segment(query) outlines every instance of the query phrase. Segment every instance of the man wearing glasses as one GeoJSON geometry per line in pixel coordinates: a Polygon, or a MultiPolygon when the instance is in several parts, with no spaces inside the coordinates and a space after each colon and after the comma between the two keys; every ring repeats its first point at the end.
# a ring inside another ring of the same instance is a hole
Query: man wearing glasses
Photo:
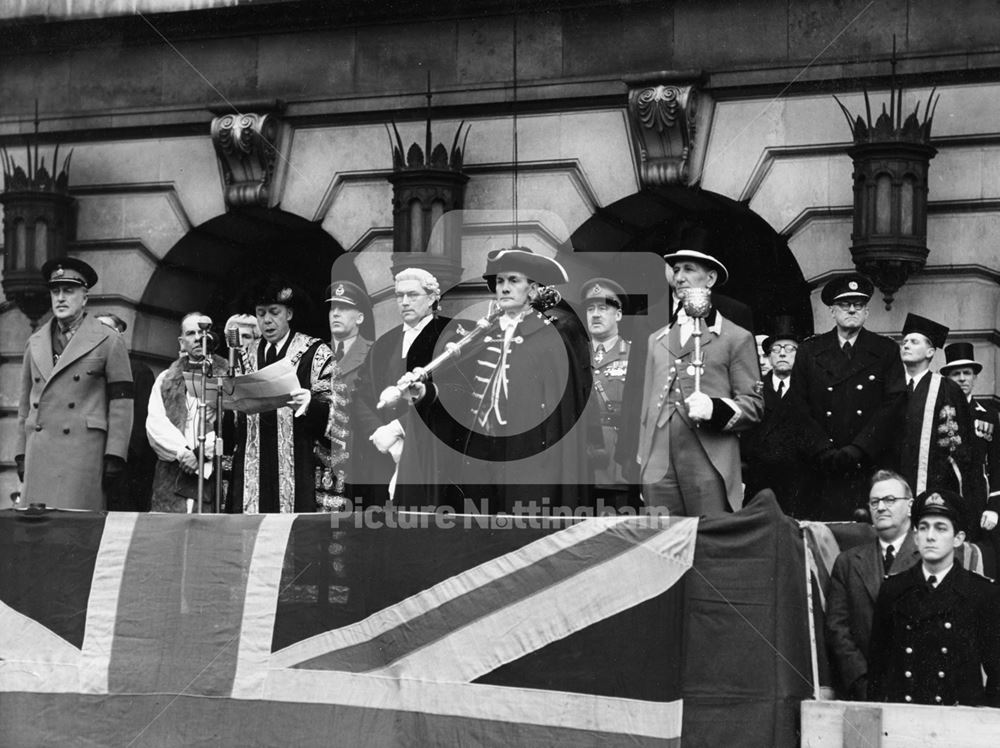
{"type": "Polygon", "coordinates": [[[913,566],[920,558],[911,530],[910,513],[913,493],[905,480],[898,474],[887,470],[879,470],[872,478],[868,498],[868,506],[877,539],[845,550],[836,558],[827,590],[826,636],[832,664],[835,668],[841,696],[855,700],[867,699],[868,651],[875,603],[883,580],[891,574],[897,574],[913,566]]]}
{"type": "Polygon", "coordinates": [[[793,392],[803,431],[803,449],[811,464],[807,494],[813,498],[806,515],[810,519],[833,521],[851,520],[864,490],[864,472],[873,465],[884,464],[885,454],[893,438],[894,406],[905,390],[898,348],[892,339],[863,329],[869,314],[868,304],[874,289],[872,283],[860,274],[853,273],[837,277],[828,282],[821,293],[822,302],[829,305],[834,328],[802,342],[791,375],[797,386],[793,392]]]}
{"type": "Polygon", "coordinates": [[[388,331],[375,341],[359,374],[355,396],[356,445],[363,452],[366,439],[375,448],[362,455],[355,455],[359,473],[354,489],[362,491],[360,497],[365,505],[384,505],[390,498],[390,490],[406,437],[403,423],[391,413],[384,413],[377,408],[382,390],[397,382],[403,374],[427,363],[434,357],[434,349],[439,336],[452,319],[436,315],[440,295],[438,279],[422,268],[407,268],[396,274],[394,292],[402,324],[388,331]]]}
{"type": "Polygon", "coordinates": [[[792,371],[801,338],[793,329],[790,317],[779,317],[771,334],[764,339],[761,344],[768,366],[768,373],[762,378],[762,393],[764,401],[764,414],[759,425],[741,437],[741,452],[746,465],[745,479],[747,496],[751,497],[763,489],[772,489],[784,513],[794,517],[805,517],[802,492],[804,485],[799,449],[801,441],[799,423],[791,404],[792,371]]]}

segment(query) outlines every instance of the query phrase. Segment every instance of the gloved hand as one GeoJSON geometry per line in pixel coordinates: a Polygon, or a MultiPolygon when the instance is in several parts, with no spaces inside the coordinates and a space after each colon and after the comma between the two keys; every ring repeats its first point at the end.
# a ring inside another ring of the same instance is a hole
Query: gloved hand
{"type": "Polygon", "coordinates": [[[998,512],[990,510],[985,510],[982,514],[980,523],[982,528],[988,531],[990,531],[997,527],[999,515],[998,512]]]}
{"type": "Polygon", "coordinates": [[[114,455],[104,455],[104,462],[102,485],[107,488],[113,485],[124,472],[126,463],[122,458],[114,455]]]}
{"type": "Polygon", "coordinates": [[[25,456],[22,454],[15,456],[16,469],[19,481],[23,483],[25,474],[25,456]]]}
{"type": "Polygon", "coordinates": [[[713,410],[713,404],[711,398],[706,394],[702,392],[694,392],[685,399],[689,415],[694,421],[707,421],[711,419],[713,410]]]}

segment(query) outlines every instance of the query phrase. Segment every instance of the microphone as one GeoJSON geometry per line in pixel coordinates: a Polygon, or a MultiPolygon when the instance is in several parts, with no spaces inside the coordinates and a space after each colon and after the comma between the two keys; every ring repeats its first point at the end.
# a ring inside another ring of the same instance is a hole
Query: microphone
{"type": "Polygon", "coordinates": [[[234,327],[225,329],[225,341],[229,351],[229,370],[231,374],[235,374],[237,355],[239,358],[240,368],[243,369],[242,347],[240,336],[240,331],[238,327],[234,327]]]}

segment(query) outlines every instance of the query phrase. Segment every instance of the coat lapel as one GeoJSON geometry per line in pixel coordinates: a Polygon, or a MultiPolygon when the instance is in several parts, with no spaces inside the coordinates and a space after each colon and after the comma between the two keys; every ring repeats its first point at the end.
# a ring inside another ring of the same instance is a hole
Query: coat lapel
{"type": "Polygon", "coordinates": [[[51,325],[56,324],[54,319],[41,327],[37,333],[30,337],[30,349],[31,355],[40,373],[45,380],[50,379],[53,371],[53,354],[51,338],[51,325]]]}
{"type": "Polygon", "coordinates": [[[882,567],[882,561],[880,544],[877,539],[862,549],[858,570],[861,575],[864,585],[872,601],[876,601],[884,573],[882,567]]]}
{"type": "Polygon", "coordinates": [[[357,369],[363,363],[372,344],[371,342],[359,336],[338,364],[341,371],[341,375],[345,376],[357,369]]]}
{"type": "MultiPolygon", "coordinates": [[[[98,322],[88,316],[83,321],[67,345],[59,359],[53,367],[50,379],[54,377],[71,363],[78,360],[91,351],[112,333],[111,329],[98,322]]],[[[51,339],[49,335],[48,340],[50,351],[49,359],[51,362],[51,339]]]]}

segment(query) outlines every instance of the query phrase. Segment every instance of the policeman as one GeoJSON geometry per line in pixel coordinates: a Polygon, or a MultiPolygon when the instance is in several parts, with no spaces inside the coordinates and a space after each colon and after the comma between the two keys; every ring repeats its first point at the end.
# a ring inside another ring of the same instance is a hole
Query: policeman
{"type": "Polygon", "coordinates": [[[905,391],[898,346],[889,338],[864,329],[868,314],[868,304],[874,290],[872,283],[861,274],[851,273],[834,278],[822,289],[821,300],[829,306],[834,323],[833,329],[803,341],[797,353],[791,377],[795,384],[792,394],[803,432],[803,450],[810,463],[806,468],[809,485],[804,493],[803,518],[833,521],[850,520],[866,495],[865,479],[872,467],[883,466],[894,435],[894,421],[899,418],[895,406],[905,391]]]}
{"type": "Polygon", "coordinates": [[[596,404],[600,419],[604,447],[592,453],[595,472],[596,498],[608,505],[619,507],[627,504],[630,492],[621,467],[613,461],[620,425],[621,403],[627,371],[631,342],[619,335],[619,324],[623,315],[624,301],[627,297],[623,288],[612,280],[605,278],[592,278],[582,285],[580,296],[591,341],[591,357],[594,380],[591,401],[596,404]]]}
{"type": "Polygon", "coordinates": [[[1000,707],[1000,590],[995,583],[955,564],[955,550],[964,543],[962,497],[954,492],[929,489],[916,498],[912,515],[921,562],[900,574],[885,579],[876,603],[869,653],[869,699],[875,701],[896,701],[909,703],[1000,707]]]}

